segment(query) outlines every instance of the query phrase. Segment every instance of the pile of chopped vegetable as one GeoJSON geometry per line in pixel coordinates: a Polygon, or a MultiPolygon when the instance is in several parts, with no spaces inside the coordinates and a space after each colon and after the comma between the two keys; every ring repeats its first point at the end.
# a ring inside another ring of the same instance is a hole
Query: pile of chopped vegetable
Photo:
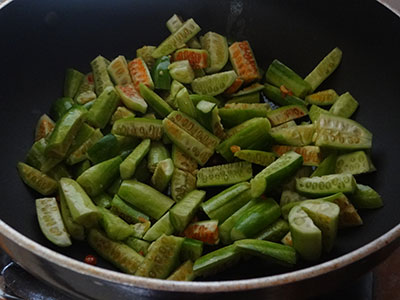
{"type": "MultiPolygon", "coordinates": [[[[158,46],[144,46],[136,51],[136,57],[128,61],[122,54],[111,61],[100,55],[91,62],[91,72],[86,75],[74,69],[67,69],[63,96],[52,103],[49,116],[44,114],[37,123],[34,143],[23,162],[18,163],[19,174],[25,183],[46,198],[36,199],[37,217],[44,235],[52,242],[61,247],[71,246],[72,240],[86,240],[97,254],[128,274],[172,280],[189,280],[219,271],[249,256],[257,256],[270,262],[289,267],[295,265],[298,259],[316,262],[334,247],[338,229],[362,225],[362,220],[356,209],[374,209],[382,206],[381,196],[370,187],[356,182],[356,175],[375,171],[370,155],[373,134],[351,118],[359,103],[349,92],[339,95],[332,89],[316,91],[321,83],[338,67],[342,56],[341,49],[334,48],[304,79],[279,60],[273,60],[263,76],[258,67],[249,41],[237,41],[229,45],[225,37],[215,32],[208,32],[197,38],[200,28],[193,19],[184,21],[175,15],[166,22],[171,34],[158,46]]],[[[95,265],[96,258],[89,254],[85,261],[95,265]]]]}

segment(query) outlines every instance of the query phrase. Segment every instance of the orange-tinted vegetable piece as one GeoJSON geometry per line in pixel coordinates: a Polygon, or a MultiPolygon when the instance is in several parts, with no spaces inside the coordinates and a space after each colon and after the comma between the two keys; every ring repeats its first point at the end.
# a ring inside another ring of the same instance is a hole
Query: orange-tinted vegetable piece
{"type": "Polygon", "coordinates": [[[233,67],[239,77],[243,79],[245,84],[250,83],[261,78],[253,52],[248,41],[243,41],[241,42],[236,42],[232,44],[229,48],[230,59],[233,67]]]}
{"type": "Polygon", "coordinates": [[[203,69],[208,67],[208,54],[206,50],[192,49],[182,49],[177,51],[174,55],[174,60],[177,61],[184,60],[188,60],[191,66],[194,70],[197,69],[203,69]]]}
{"type": "Polygon", "coordinates": [[[151,89],[153,89],[154,88],[154,84],[149,71],[146,64],[142,58],[136,58],[129,62],[128,67],[133,83],[137,91],[139,91],[139,87],[140,83],[142,83],[151,89]]]}
{"type": "Polygon", "coordinates": [[[234,82],[229,88],[225,90],[224,94],[227,95],[231,95],[238,91],[244,82],[243,78],[237,77],[234,82]]]}
{"type": "Polygon", "coordinates": [[[40,139],[48,136],[53,130],[55,126],[55,122],[49,117],[45,114],[43,114],[38,121],[35,131],[35,141],[41,140],[40,139]]]}
{"type": "Polygon", "coordinates": [[[218,221],[214,220],[209,220],[207,221],[203,221],[190,224],[184,231],[183,233],[185,237],[194,239],[199,240],[207,244],[214,245],[218,243],[219,241],[218,225],[218,221]]]}

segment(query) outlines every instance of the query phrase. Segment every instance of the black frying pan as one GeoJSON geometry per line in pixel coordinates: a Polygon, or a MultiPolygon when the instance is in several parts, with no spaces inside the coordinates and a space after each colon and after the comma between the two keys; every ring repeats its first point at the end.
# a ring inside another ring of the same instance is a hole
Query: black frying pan
{"type": "MultiPolygon", "coordinates": [[[[399,119],[400,71],[400,19],[395,15],[375,1],[283,1],[279,0],[259,1],[222,0],[216,1],[202,0],[182,1],[121,1],[85,0],[57,1],[43,0],[39,2],[19,0],[0,10],[0,32],[1,40],[0,55],[1,77],[0,104],[2,169],[0,180],[2,188],[2,198],[0,202],[0,219],[25,236],[42,245],[80,261],[89,253],[94,252],[84,243],[75,242],[72,247],[65,249],[57,248],[44,238],[37,223],[33,199],[39,196],[23,184],[16,173],[16,163],[23,159],[32,143],[34,126],[42,113],[47,112],[52,102],[61,95],[65,69],[70,66],[87,73],[90,69],[89,62],[99,54],[109,58],[122,54],[129,58],[135,56],[135,50],[143,45],[156,45],[169,34],[164,24],[174,12],[186,18],[193,17],[202,28],[202,33],[212,30],[225,35],[232,40],[249,40],[261,68],[265,69],[273,59],[277,58],[304,76],[336,45],[343,50],[343,62],[337,70],[320,88],[335,88],[339,94],[349,90],[361,105],[355,119],[372,131],[374,135],[372,158],[378,172],[358,177],[359,182],[372,185],[384,197],[385,207],[378,210],[360,212],[365,224],[361,227],[340,232],[335,249],[320,262],[328,261],[353,251],[385,234],[399,223],[400,202],[398,196],[400,161],[399,119]]],[[[245,279],[267,276],[286,272],[281,269],[269,269],[255,261],[250,261],[228,271],[206,279],[207,281],[245,279]]],[[[107,262],[99,261],[100,266],[113,269],[107,262]]],[[[308,267],[299,264],[298,268],[308,267]]]]}

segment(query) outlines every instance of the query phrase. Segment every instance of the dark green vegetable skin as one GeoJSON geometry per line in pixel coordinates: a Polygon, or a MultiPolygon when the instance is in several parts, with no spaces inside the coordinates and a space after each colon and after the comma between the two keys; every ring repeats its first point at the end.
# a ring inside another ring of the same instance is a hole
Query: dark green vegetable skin
{"type": "Polygon", "coordinates": [[[170,60],[168,56],[162,56],[156,60],[155,64],[152,70],[152,80],[153,78],[155,88],[158,89],[169,90],[171,85],[171,77],[169,73],[168,67],[170,64],[170,60]]]}

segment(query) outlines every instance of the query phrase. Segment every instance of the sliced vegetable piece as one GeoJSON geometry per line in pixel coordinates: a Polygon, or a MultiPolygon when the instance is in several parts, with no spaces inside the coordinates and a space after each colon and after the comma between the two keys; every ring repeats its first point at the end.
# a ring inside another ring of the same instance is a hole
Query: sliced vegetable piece
{"type": "Polygon", "coordinates": [[[274,153],[270,152],[255,150],[239,150],[234,153],[234,156],[242,160],[252,163],[264,166],[268,166],[269,165],[275,160],[276,156],[274,153]]]}
{"type": "Polygon", "coordinates": [[[61,216],[60,211],[58,207],[56,199],[54,198],[44,198],[36,199],[35,203],[38,221],[42,232],[48,240],[58,246],[62,247],[66,247],[71,245],[72,243],[67,232],[61,216]]]}
{"type": "Polygon", "coordinates": [[[155,64],[152,69],[152,75],[154,82],[154,86],[156,89],[169,90],[170,90],[171,86],[171,76],[169,70],[170,60],[169,56],[162,56],[155,61],[155,64]]]}
{"type": "Polygon", "coordinates": [[[138,165],[145,156],[146,156],[150,149],[150,139],[144,139],[128,156],[120,165],[119,168],[122,180],[123,179],[128,179],[132,177],[135,173],[136,169],[138,165]]]}
{"type": "Polygon", "coordinates": [[[147,104],[136,89],[133,84],[129,84],[121,85],[117,85],[115,88],[118,94],[124,105],[130,109],[144,113],[146,112],[148,106],[147,104]]]}
{"type": "MultiPolygon", "coordinates": [[[[176,109],[178,106],[176,97],[177,95],[185,86],[176,80],[173,80],[171,84],[170,91],[169,95],[165,98],[165,100],[172,108],[176,109]]],[[[190,95],[189,96],[190,98],[190,95]]]]}
{"type": "Polygon", "coordinates": [[[85,75],[77,70],[70,68],[69,67],[66,71],[65,79],[64,84],[64,97],[67,97],[74,98],[82,81],[85,75]]]}
{"type": "Polygon", "coordinates": [[[340,96],[332,106],[328,112],[341,117],[347,118],[351,117],[358,107],[358,103],[348,91],[340,96]]]}
{"type": "Polygon", "coordinates": [[[45,196],[53,194],[57,189],[58,184],[55,180],[38,170],[33,168],[26,164],[18,161],[17,167],[19,175],[23,181],[27,185],[39,193],[45,196]]]}
{"type": "Polygon", "coordinates": [[[118,135],[138,137],[144,139],[148,138],[152,140],[160,140],[163,134],[163,128],[161,120],[152,119],[144,118],[129,117],[127,118],[121,119],[115,122],[112,128],[111,132],[118,135]]]}
{"type": "Polygon", "coordinates": [[[119,106],[114,113],[111,118],[110,123],[112,125],[113,125],[115,121],[128,117],[134,117],[135,115],[132,111],[123,106],[119,106]]]}
{"type": "Polygon", "coordinates": [[[168,119],[166,117],[163,121],[164,130],[167,135],[173,142],[175,144],[183,151],[198,162],[202,167],[212,155],[214,151],[203,144],[184,130],[168,119]]]}
{"type": "Polygon", "coordinates": [[[131,225],[133,229],[133,234],[130,236],[137,238],[142,239],[149,229],[151,225],[150,221],[146,220],[141,220],[141,222],[136,223],[132,225],[131,225]]]}
{"type": "Polygon", "coordinates": [[[236,42],[232,44],[229,48],[229,57],[232,65],[239,77],[243,79],[245,84],[252,82],[261,78],[253,52],[248,41],[243,41],[241,42],[236,42]]]}
{"type": "Polygon", "coordinates": [[[230,96],[231,95],[232,95],[238,91],[244,82],[243,78],[237,77],[230,87],[228,88],[224,91],[224,95],[230,96]]]}
{"type": "Polygon", "coordinates": [[[208,53],[206,50],[202,49],[195,49],[183,48],[185,49],[180,49],[175,52],[173,56],[175,62],[176,61],[188,61],[190,65],[193,70],[198,69],[203,69],[208,67],[208,53]]]}
{"type": "Polygon", "coordinates": [[[175,168],[174,171],[171,181],[171,195],[174,200],[179,201],[188,193],[196,188],[196,178],[192,173],[175,168]]]}
{"type": "Polygon", "coordinates": [[[64,116],[64,114],[74,106],[74,102],[72,98],[70,97],[63,97],[55,100],[52,104],[50,110],[50,114],[54,120],[58,121],[58,120],[64,116]]]}
{"type": "MultiPolygon", "coordinates": [[[[100,153],[101,152],[95,149],[99,147],[92,147],[102,140],[103,136],[100,130],[101,129],[97,129],[92,132],[92,133],[77,149],[70,153],[67,159],[66,158],[66,163],[70,165],[73,165],[85,160],[88,156],[90,156],[92,162],[96,161],[97,162],[102,160],[100,153]],[[90,152],[92,155],[88,155],[88,151],[93,148],[94,149],[90,152]],[[97,155],[93,154],[95,153],[99,155],[97,155]]],[[[105,144],[101,143],[99,145],[103,146],[105,144]]],[[[105,153],[102,150],[101,153],[105,153]]]]}
{"type": "Polygon", "coordinates": [[[246,203],[235,212],[228,217],[223,223],[219,225],[219,235],[222,243],[225,245],[232,243],[231,236],[231,231],[233,227],[243,214],[244,212],[254,206],[258,203],[259,199],[251,199],[250,201],[246,203]]]}
{"type": "Polygon", "coordinates": [[[279,206],[271,197],[266,199],[261,199],[257,204],[245,211],[242,215],[237,221],[233,227],[231,231],[231,239],[234,241],[241,239],[249,238],[253,237],[263,229],[277,220],[281,216],[281,211],[279,206]]]}
{"type": "Polygon", "coordinates": [[[194,239],[199,240],[205,243],[210,245],[214,245],[218,244],[219,240],[218,229],[218,221],[216,220],[205,220],[207,221],[202,221],[189,224],[186,228],[183,233],[185,237],[194,239]]]}
{"type": "MultiPolygon", "coordinates": [[[[183,24],[183,22],[181,18],[175,14],[167,21],[166,25],[167,27],[170,31],[172,33],[176,32],[183,24]]],[[[196,37],[194,37],[187,41],[187,44],[190,48],[196,48],[194,49],[201,48],[201,47],[200,43],[196,37]]],[[[184,44],[183,44],[177,48],[185,47],[186,45],[184,44]]]]}
{"type": "Polygon", "coordinates": [[[291,233],[290,231],[282,238],[281,243],[288,246],[293,247],[293,242],[291,233]]]}
{"type": "Polygon", "coordinates": [[[160,192],[164,191],[167,187],[172,177],[174,170],[174,165],[172,159],[168,158],[164,160],[163,160],[158,163],[151,180],[152,185],[160,192]]]}
{"type": "Polygon", "coordinates": [[[205,146],[213,150],[220,143],[220,139],[212,134],[197,122],[197,121],[183,113],[175,111],[169,114],[167,118],[174,123],[191,135],[192,137],[196,139],[200,142],[205,146]]]}
{"type": "Polygon", "coordinates": [[[251,185],[252,196],[255,198],[258,197],[266,191],[270,190],[277,185],[287,178],[294,174],[297,169],[302,165],[303,160],[301,155],[295,152],[291,151],[284,154],[264,169],[259,173],[250,181],[251,185]]]}
{"type": "Polygon", "coordinates": [[[319,177],[314,177],[310,178],[304,177],[296,179],[296,188],[299,193],[309,196],[314,197],[325,196],[339,192],[352,194],[356,188],[356,182],[354,178],[351,174],[333,174],[319,177]]]}
{"type": "Polygon", "coordinates": [[[248,180],[253,177],[251,163],[245,162],[236,162],[234,163],[224,164],[200,169],[197,174],[197,187],[202,187],[219,186],[230,185],[234,184],[248,180]]]}
{"type": "Polygon", "coordinates": [[[309,116],[312,123],[316,123],[314,122],[319,118],[320,114],[329,114],[329,111],[322,108],[316,105],[311,105],[311,106],[309,110],[309,116]]]}
{"type": "Polygon", "coordinates": [[[258,117],[267,117],[268,113],[271,109],[267,103],[230,103],[232,104],[227,104],[222,108],[219,109],[218,112],[223,124],[228,127],[232,127],[240,124],[250,119],[258,117]]]}
{"type": "Polygon", "coordinates": [[[276,58],[271,64],[268,69],[266,73],[266,81],[269,83],[278,87],[284,86],[284,89],[290,91],[296,96],[300,98],[304,98],[311,90],[311,86],[308,82],[304,80],[297,74],[291,69],[278,60],[276,58]]]}
{"type": "Polygon", "coordinates": [[[189,260],[194,261],[200,257],[202,257],[201,256],[203,252],[203,242],[201,241],[189,238],[184,238],[180,254],[180,260],[183,261],[189,260]]]}
{"type": "Polygon", "coordinates": [[[290,209],[289,208],[286,215],[285,211],[285,208],[286,204],[302,201],[307,199],[307,198],[294,191],[285,189],[282,192],[280,201],[280,205],[282,209],[282,214],[286,220],[286,217],[290,209]]]}
{"type": "Polygon", "coordinates": [[[123,271],[129,274],[134,274],[138,268],[143,262],[144,258],[134,250],[128,246],[124,244],[119,242],[115,242],[108,238],[100,231],[96,229],[90,229],[88,236],[88,242],[91,247],[102,257],[123,271]]]}
{"type": "Polygon", "coordinates": [[[292,151],[293,151],[303,156],[303,165],[308,166],[317,166],[320,164],[321,160],[321,152],[319,147],[317,146],[307,146],[299,147],[291,146],[279,145],[276,145],[272,146],[272,151],[276,153],[279,157],[280,156],[287,152],[292,151]]]}
{"type": "Polygon", "coordinates": [[[154,243],[149,249],[147,254],[143,262],[139,267],[135,275],[140,276],[163,279],[167,278],[174,269],[178,266],[179,262],[179,253],[184,239],[178,237],[162,235],[161,237],[157,239],[154,243]]]}
{"type": "Polygon", "coordinates": [[[48,136],[51,133],[55,126],[55,122],[46,114],[43,114],[39,119],[36,125],[35,130],[35,141],[37,141],[48,136]]]}
{"type": "Polygon", "coordinates": [[[340,209],[339,216],[339,220],[338,224],[339,228],[345,228],[350,227],[359,226],[363,224],[363,222],[360,216],[354,206],[349,201],[347,197],[343,194],[340,195],[333,200],[334,203],[338,205],[340,209]]]}
{"type": "Polygon", "coordinates": [[[229,58],[229,54],[227,41],[225,37],[217,33],[210,31],[200,38],[201,47],[207,51],[209,56],[209,65],[206,69],[206,73],[214,73],[220,71],[226,64],[229,58]]]}
{"type": "Polygon", "coordinates": [[[142,58],[145,62],[149,69],[151,70],[155,63],[155,60],[152,54],[156,48],[155,46],[144,46],[136,50],[136,56],[142,58]]]}
{"type": "Polygon", "coordinates": [[[283,144],[293,146],[299,146],[297,147],[306,146],[311,144],[316,129],[313,123],[309,125],[299,125],[291,127],[279,129],[280,130],[274,130],[270,132],[271,135],[277,144],[283,144]]]}
{"type": "Polygon", "coordinates": [[[148,68],[146,64],[142,58],[138,57],[129,62],[128,67],[130,75],[132,79],[133,84],[136,90],[140,90],[139,89],[141,83],[150,89],[154,89],[154,84],[148,68]]]}
{"type": "Polygon", "coordinates": [[[319,259],[321,255],[322,249],[322,233],[320,229],[314,224],[312,220],[307,214],[301,207],[302,206],[298,205],[293,207],[289,214],[289,223],[293,246],[303,259],[310,261],[315,261],[319,259]]]}
{"type": "Polygon", "coordinates": [[[172,224],[177,232],[182,232],[186,227],[192,219],[204,198],[205,198],[205,192],[198,190],[194,190],[185,195],[185,197],[176,204],[169,212],[170,220],[172,224]]]}
{"type": "Polygon", "coordinates": [[[60,210],[63,221],[64,224],[67,231],[72,238],[78,240],[84,240],[85,238],[85,231],[84,226],[81,225],[73,221],[73,219],[70,212],[65,198],[63,193],[59,193],[60,199],[59,197],[60,203],[60,210]]]}
{"type": "Polygon", "coordinates": [[[187,260],[187,261],[177,268],[166,280],[185,281],[192,281],[195,277],[195,275],[193,271],[193,263],[191,260],[187,260]]]}
{"type": "Polygon", "coordinates": [[[232,161],[234,155],[231,150],[231,146],[238,146],[242,149],[248,149],[252,145],[258,141],[262,140],[263,142],[270,139],[269,131],[270,127],[270,123],[267,118],[253,118],[245,123],[240,125],[235,129],[234,133],[228,131],[228,135],[233,134],[216,147],[216,151],[224,157],[228,162],[232,161]]]}
{"type": "Polygon", "coordinates": [[[108,66],[107,69],[110,76],[116,85],[123,85],[127,84],[132,83],[132,82],[128,68],[128,65],[126,60],[124,56],[120,55],[114,59],[108,66]]]}
{"type": "Polygon", "coordinates": [[[180,111],[188,115],[189,117],[196,118],[197,114],[197,111],[191,99],[190,101],[189,93],[186,88],[183,88],[177,93],[176,98],[176,104],[180,111]]]}
{"type": "Polygon", "coordinates": [[[337,157],[336,164],[335,173],[343,173],[356,175],[359,174],[371,172],[376,170],[372,163],[370,158],[364,151],[360,150],[361,151],[350,152],[352,153],[343,154],[337,157]]]}
{"type": "Polygon", "coordinates": [[[102,215],[102,219],[101,217],[100,222],[108,237],[113,240],[117,240],[119,241],[124,240],[133,234],[134,230],[132,227],[119,217],[115,215],[108,210],[104,208],[98,208],[102,215]]]}
{"type": "Polygon", "coordinates": [[[115,157],[97,164],[91,167],[85,171],[77,178],[77,182],[81,185],[90,196],[97,196],[102,192],[118,177],[120,164],[122,163],[122,158],[119,156],[115,157]]]}
{"type": "Polygon", "coordinates": [[[300,105],[304,106],[306,105],[305,101],[300,98],[295,96],[291,93],[286,88],[282,88],[282,91],[280,88],[270,84],[266,83],[265,82],[263,93],[264,91],[265,96],[271,101],[277,104],[282,106],[289,105],[300,105]]]}
{"type": "Polygon", "coordinates": [[[235,245],[231,245],[224,247],[211,252],[197,259],[194,264],[193,269],[197,277],[198,276],[204,276],[214,274],[227,268],[233,265],[239,261],[240,257],[240,252],[235,245]]]}
{"type": "Polygon", "coordinates": [[[374,189],[369,186],[360,184],[357,184],[357,187],[354,193],[351,197],[352,202],[357,208],[362,209],[374,209],[379,208],[383,206],[383,202],[381,197],[374,189]]]}
{"type": "Polygon", "coordinates": [[[92,107],[89,109],[87,121],[91,125],[102,129],[108,124],[110,120],[112,115],[116,109],[119,101],[119,97],[114,87],[106,87],[103,91],[95,101],[92,107]]]}
{"type": "Polygon", "coordinates": [[[45,154],[45,150],[47,146],[48,143],[46,139],[42,138],[34,143],[28,152],[28,153],[26,157],[26,163],[42,172],[46,173],[52,169],[55,166],[61,162],[61,159],[57,158],[47,157],[45,154]]]}
{"type": "Polygon", "coordinates": [[[236,197],[242,193],[247,190],[249,190],[250,186],[248,182],[243,182],[234,185],[222,191],[216,195],[209,199],[201,205],[203,210],[210,218],[214,218],[213,216],[213,212],[219,208],[220,208],[231,202],[236,197]]]}
{"type": "Polygon", "coordinates": [[[173,79],[185,84],[191,84],[195,77],[195,75],[191,66],[188,60],[180,60],[172,63],[168,66],[168,69],[170,74],[173,79]]]}
{"type": "Polygon", "coordinates": [[[113,85],[110,78],[108,73],[107,68],[110,62],[102,56],[100,55],[90,62],[93,73],[93,76],[95,84],[95,89],[96,93],[98,96],[103,93],[106,87],[112,87],[113,85]]]}
{"type": "Polygon", "coordinates": [[[255,93],[239,96],[236,96],[227,101],[226,104],[241,103],[249,103],[247,104],[256,103],[260,103],[261,98],[259,92],[255,92],[255,93]]]}
{"type": "Polygon", "coordinates": [[[164,144],[158,141],[153,141],[151,144],[150,149],[148,155],[148,162],[147,166],[150,171],[150,172],[154,173],[155,170],[159,162],[164,160],[170,158],[170,155],[168,150],[164,145],[164,144]]]}
{"type": "Polygon", "coordinates": [[[310,104],[321,106],[331,105],[335,103],[339,97],[335,90],[331,89],[327,89],[327,90],[320,91],[316,93],[308,95],[305,97],[305,101],[310,104]]]}
{"type": "Polygon", "coordinates": [[[173,111],[173,109],[158,95],[142,83],[141,82],[139,86],[140,88],[140,93],[142,96],[146,101],[156,112],[158,114],[163,118],[173,111]]]}
{"type": "Polygon", "coordinates": [[[331,153],[333,154],[328,155],[318,166],[315,170],[310,176],[310,177],[321,176],[327,175],[334,174],[336,169],[336,164],[337,156],[335,153],[331,153]]]}
{"type": "Polygon", "coordinates": [[[270,131],[273,132],[277,131],[284,128],[294,127],[297,126],[296,122],[292,120],[293,121],[289,121],[284,123],[277,126],[272,127],[270,131]]]}
{"type": "Polygon", "coordinates": [[[145,184],[139,182],[135,180],[124,180],[121,185],[118,194],[122,199],[141,209],[144,213],[157,220],[174,204],[173,200],[159,192],[153,188],[145,184]]]}
{"type": "Polygon", "coordinates": [[[93,73],[87,73],[82,80],[74,98],[75,102],[82,105],[90,102],[96,99],[96,94],[94,91],[94,82],[93,73]]]}
{"type": "Polygon", "coordinates": [[[152,225],[148,231],[144,234],[143,239],[147,241],[151,242],[156,240],[164,234],[166,235],[170,235],[174,233],[175,229],[171,222],[170,217],[170,213],[168,212],[162,216],[159,220],[152,225]]]}
{"type": "Polygon", "coordinates": [[[97,208],[81,186],[75,181],[71,179],[67,178],[62,178],[59,182],[60,191],[65,199],[71,214],[73,221],[84,226],[84,227],[89,228],[96,226],[98,222],[101,217],[101,213],[99,212],[97,208]]]}
{"type": "Polygon", "coordinates": [[[274,110],[268,111],[267,116],[270,121],[272,126],[276,126],[292,120],[306,116],[308,114],[308,110],[305,106],[295,105],[287,105],[274,110]]]}
{"type": "Polygon", "coordinates": [[[315,126],[316,130],[313,139],[316,146],[333,148],[347,150],[369,149],[372,145],[372,134],[366,129],[358,123],[352,120],[346,118],[325,114],[320,114],[319,118],[315,122],[315,126]]]}
{"type": "MultiPolygon", "coordinates": [[[[119,150],[117,137],[112,134],[108,134],[98,139],[97,142],[92,145],[86,152],[86,156],[92,163],[96,164],[114,157],[118,154],[119,150]]],[[[101,131],[96,136],[100,137],[101,131]]]]}
{"type": "Polygon", "coordinates": [[[113,198],[111,202],[111,211],[129,223],[136,223],[141,222],[145,220],[149,220],[149,217],[145,214],[141,212],[128,203],[124,201],[116,194],[113,198]]]}
{"type": "Polygon", "coordinates": [[[340,64],[342,56],[342,51],[336,47],[326,56],[323,59],[313,70],[310,74],[305,77],[304,81],[310,84],[312,93],[327,77],[329,77],[338,66],[340,64]]]}
{"type": "Polygon", "coordinates": [[[184,171],[193,172],[198,168],[198,165],[196,161],[178,148],[175,144],[172,147],[172,156],[171,156],[175,167],[184,170],[184,171]]]}
{"type": "Polygon", "coordinates": [[[59,120],[58,120],[54,129],[48,138],[48,143],[45,150],[45,154],[50,157],[60,158],[64,158],[76,135],[83,124],[86,118],[87,111],[83,108],[79,107],[73,107],[59,120]]]}
{"type": "Polygon", "coordinates": [[[166,39],[156,48],[152,54],[153,58],[158,58],[172,53],[172,52],[195,36],[201,29],[195,22],[192,18],[186,21],[178,30],[173,33],[166,39]]]}
{"type": "Polygon", "coordinates": [[[194,94],[190,94],[189,96],[190,98],[193,102],[195,106],[202,100],[214,103],[218,105],[219,106],[223,105],[222,104],[221,100],[218,99],[212,96],[208,95],[194,94]]]}
{"type": "Polygon", "coordinates": [[[332,250],[336,237],[338,228],[339,214],[340,210],[339,206],[334,203],[323,201],[314,200],[312,201],[306,201],[300,204],[301,207],[307,214],[312,220],[315,225],[321,230],[322,234],[322,244],[324,251],[329,252],[332,250]]]}
{"type": "Polygon", "coordinates": [[[238,250],[244,253],[254,255],[263,258],[269,262],[273,262],[281,265],[288,266],[292,266],[296,264],[297,260],[296,251],[292,247],[273,242],[263,240],[251,239],[245,239],[234,242],[238,250]]]}
{"type": "Polygon", "coordinates": [[[260,232],[255,236],[256,239],[269,241],[273,242],[277,242],[281,241],[284,236],[288,233],[290,229],[289,224],[286,220],[280,219],[278,219],[260,232]]]}
{"type": "Polygon", "coordinates": [[[230,87],[235,80],[236,80],[237,76],[235,71],[228,71],[217,73],[212,75],[208,75],[194,79],[191,85],[193,91],[198,94],[214,96],[220,94],[225,91],[229,87],[230,87]]]}

